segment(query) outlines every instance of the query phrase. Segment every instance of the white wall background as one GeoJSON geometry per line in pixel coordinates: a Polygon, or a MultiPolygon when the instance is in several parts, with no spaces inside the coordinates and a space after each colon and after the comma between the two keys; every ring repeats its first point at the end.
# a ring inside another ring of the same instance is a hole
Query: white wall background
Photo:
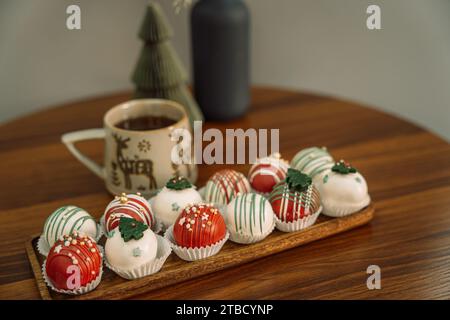
{"type": "MultiPolygon", "coordinates": [[[[334,95],[359,101],[411,120],[450,140],[450,0],[401,0],[391,1],[371,0],[247,0],[252,16],[252,77],[254,83],[273,85],[334,95]],[[382,30],[371,31],[366,28],[366,9],[369,4],[378,4],[382,11],[382,30]]],[[[0,121],[5,121],[43,107],[92,96],[131,88],[130,76],[141,45],[136,35],[148,0],[0,0],[0,121]],[[82,31],[70,31],[65,28],[66,8],[70,4],[79,4],[82,11],[82,31]]],[[[173,13],[171,0],[160,0],[176,32],[173,42],[189,70],[190,59],[188,12],[183,10],[179,15],[173,13]]]]}

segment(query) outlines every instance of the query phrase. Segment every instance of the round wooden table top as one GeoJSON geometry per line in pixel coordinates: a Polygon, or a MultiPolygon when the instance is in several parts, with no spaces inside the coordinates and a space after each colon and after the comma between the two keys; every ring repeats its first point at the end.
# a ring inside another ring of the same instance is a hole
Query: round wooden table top
{"type": "MultiPolygon", "coordinates": [[[[280,150],[284,158],[289,159],[300,149],[310,146],[327,146],[335,158],[349,160],[366,178],[376,210],[374,221],[365,226],[234,268],[229,269],[154,291],[135,298],[156,299],[192,299],[211,298],[222,299],[357,299],[376,298],[399,299],[450,298],[450,145],[442,139],[415,125],[382,112],[353,103],[322,96],[268,88],[255,88],[252,92],[252,106],[247,115],[239,120],[225,123],[207,123],[204,127],[229,128],[280,128],[280,150]],[[381,269],[381,290],[368,290],[366,285],[368,265],[378,265],[381,269]]],[[[61,134],[71,131],[102,126],[102,115],[111,107],[130,98],[130,94],[124,93],[64,105],[27,116],[0,126],[0,231],[0,299],[36,299],[40,297],[26,254],[24,244],[34,234],[39,233],[47,216],[57,207],[68,204],[76,204],[99,218],[111,197],[105,190],[103,182],[76,160],[60,141],[61,134]]],[[[101,140],[80,143],[81,151],[101,162],[103,149],[101,140]]],[[[201,165],[199,171],[199,185],[203,184],[218,167],[201,165]]],[[[249,165],[231,166],[243,172],[248,171],[249,165]]]]}

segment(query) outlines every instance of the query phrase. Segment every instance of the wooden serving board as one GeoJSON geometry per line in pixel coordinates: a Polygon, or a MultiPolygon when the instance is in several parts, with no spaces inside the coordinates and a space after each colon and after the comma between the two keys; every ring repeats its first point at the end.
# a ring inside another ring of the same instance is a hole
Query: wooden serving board
{"type": "Polygon", "coordinates": [[[126,280],[118,276],[109,269],[104,267],[103,279],[98,287],[93,291],[83,295],[75,296],[65,295],[57,293],[48,288],[43,279],[41,268],[45,258],[37,251],[36,246],[39,235],[32,237],[30,241],[26,242],[26,250],[42,299],[122,299],[188,280],[197,277],[252,261],[261,258],[346,231],[365,224],[372,220],[374,213],[374,207],[371,203],[369,206],[357,213],[341,218],[330,218],[320,215],[315,224],[307,229],[291,233],[286,233],[276,230],[262,241],[254,244],[246,245],[238,244],[228,241],[217,255],[201,260],[193,262],[185,262],[172,253],[167,260],[160,272],[143,278],[132,280],[126,280]]]}

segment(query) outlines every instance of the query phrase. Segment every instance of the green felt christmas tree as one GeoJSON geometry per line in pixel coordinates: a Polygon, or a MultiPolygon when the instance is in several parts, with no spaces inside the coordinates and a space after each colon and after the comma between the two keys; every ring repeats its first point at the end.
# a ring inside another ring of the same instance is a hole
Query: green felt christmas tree
{"type": "Polygon", "coordinates": [[[203,116],[197,104],[193,98],[187,87],[187,74],[181,62],[174,49],[169,41],[173,34],[173,32],[160,6],[157,3],[151,2],[148,5],[145,17],[139,32],[139,38],[144,41],[144,45],[132,76],[132,80],[136,87],[135,98],[161,98],[176,101],[185,107],[191,123],[196,120],[203,120],[203,116]]]}

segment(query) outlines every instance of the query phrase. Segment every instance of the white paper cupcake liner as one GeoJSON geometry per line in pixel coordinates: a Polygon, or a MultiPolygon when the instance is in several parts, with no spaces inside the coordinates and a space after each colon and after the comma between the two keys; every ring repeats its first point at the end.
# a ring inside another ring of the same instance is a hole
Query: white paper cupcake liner
{"type": "Polygon", "coordinates": [[[74,290],[64,290],[55,288],[51,282],[47,277],[46,270],[46,258],[42,266],[42,272],[45,283],[53,290],[59,293],[61,293],[71,295],[79,295],[87,293],[93,290],[100,284],[103,273],[103,262],[101,265],[99,274],[96,279],[95,279],[85,286],[74,290]]]}
{"type": "Polygon", "coordinates": [[[47,242],[45,240],[43,236],[43,234],[41,234],[41,235],[39,238],[36,246],[39,253],[44,256],[47,256],[50,249],[47,242]]]}
{"type": "Polygon", "coordinates": [[[196,248],[190,248],[178,246],[175,241],[173,235],[173,226],[171,226],[165,231],[164,237],[169,241],[171,245],[173,250],[178,257],[186,261],[194,261],[206,258],[214,255],[218,253],[221,249],[229,237],[229,232],[227,231],[225,236],[222,240],[212,245],[204,247],[196,248]]]}
{"type": "Polygon", "coordinates": [[[234,232],[233,230],[229,229],[228,228],[230,235],[230,241],[241,244],[249,244],[258,242],[264,239],[269,235],[272,233],[275,228],[276,224],[274,218],[271,228],[266,232],[262,234],[258,235],[251,235],[243,234],[239,232],[234,232]]]}
{"type": "MultiPolygon", "coordinates": [[[[41,234],[36,245],[38,251],[41,255],[46,256],[48,255],[50,248],[46,240],[44,239],[43,234],[41,234]]],[[[97,242],[100,240],[104,233],[103,229],[100,223],[98,224],[97,225],[98,234],[97,236],[94,240],[97,242]]]]}
{"type": "Polygon", "coordinates": [[[157,255],[155,259],[133,269],[129,270],[124,270],[111,266],[105,256],[105,265],[111,270],[121,277],[130,280],[144,277],[159,272],[166,260],[170,255],[172,250],[171,245],[168,240],[163,237],[159,235],[156,235],[158,244],[157,255]]]}
{"type": "Polygon", "coordinates": [[[359,211],[365,207],[369,205],[370,201],[371,201],[370,196],[368,196],[359,203],[355,204],[346,204],[341,202],[327,201],[326,199],[322,199],[323,210],[323,214],[330,217],[343,217],[354,213],[359,211]]]}
{"type": "Polygon", "coordinates": [[[297,220],[292,222],[285,222],[281,221],[275,214],[276,228],[279,230],[285,232],[293,232],[301,230],[309,227],[314,224],[320,214],[322,210],[322,205],[314,214],[308,215],[308,216],[297,220]]]}

